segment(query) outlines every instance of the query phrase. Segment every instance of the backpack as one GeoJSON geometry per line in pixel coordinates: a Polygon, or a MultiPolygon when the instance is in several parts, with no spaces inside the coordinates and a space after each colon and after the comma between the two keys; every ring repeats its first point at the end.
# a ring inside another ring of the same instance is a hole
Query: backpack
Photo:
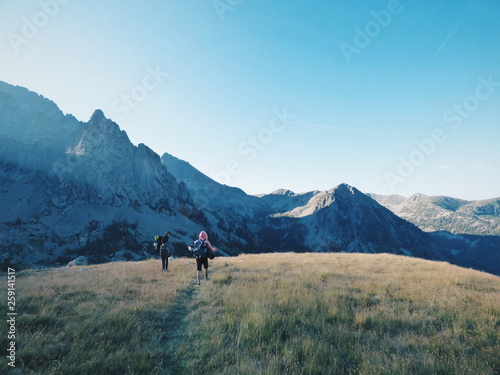
{"type": "Polygon", "coordinates": [[[201,240],[199,239],[195,241],[192,249],[193,255],[193,256],[198,257],[202,257],[207,256],[207,246],[204,240],[201,240]]]}
{"type": "Polygon", "coordinates": [[[169,244],[165,242],[160,245],[160,254],[163,256],[167,255],[168,256],[172,256],[174,252],[173,247],[167,245],[169,244]]]}
{"type": "Polygon", "coordinates": [[[162,241],[162,237],[158,235],[155,235],[154,237],[155,241],[154,246],[157,251],[160,250],[162,241]]]}

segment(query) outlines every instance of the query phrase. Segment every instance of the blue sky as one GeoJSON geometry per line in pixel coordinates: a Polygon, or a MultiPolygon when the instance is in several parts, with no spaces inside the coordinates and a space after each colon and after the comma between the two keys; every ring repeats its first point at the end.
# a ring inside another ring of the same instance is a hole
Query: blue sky
{"type": "Polygon", "coordinates": [[[85,122],[98,107],[125,130],[134,144],[145,143],[160,155],[166,152],[185,160],[214,179],[253,194],[288,188],[297,192],[328,189],[344,181],[367,193],[410,195],[417,192],[432,195],[446,195],[466,199],[482,199],[500,196],[500,120],[500,2],[493,0],[426,1],[422,0],[358,1],[265,1],[261,0],[97,1],[60,0],[14,1],[0,0],[0,80],[29,88],[56,102],[62,110],[85,122]]]}

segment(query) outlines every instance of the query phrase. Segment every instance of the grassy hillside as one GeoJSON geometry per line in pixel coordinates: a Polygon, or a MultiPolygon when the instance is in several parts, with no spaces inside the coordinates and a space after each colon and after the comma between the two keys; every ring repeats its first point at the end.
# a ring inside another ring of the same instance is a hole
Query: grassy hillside
{"type": "MultiPolygon", "coordinates": [[[[500,277],[441,263],[384,254],[262,254],[217,259],[211,262],[211,280],[195,286],[195,266],[190,258],[171,261],[169,273],[161,272],[158,260],[17,273],[17,344],[16,361],[23,374],[368,374],[500,374],[500,277]]],[[[0,347],[8,348],[7,336],[2,328],[0,347]]],[[[6,356],[0,358],[0,373],[8,369],[6,356]]],[[[2,301],[6,301],[6,288],[2,288],[2,301]]],[[[8,284],[4,275],[1,283],[8,284]]]]}

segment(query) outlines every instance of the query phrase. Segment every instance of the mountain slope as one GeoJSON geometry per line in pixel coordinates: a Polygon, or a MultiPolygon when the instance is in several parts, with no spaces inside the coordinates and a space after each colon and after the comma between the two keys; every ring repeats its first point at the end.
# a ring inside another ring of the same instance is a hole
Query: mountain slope
{"type": "Polygon", "coordinates": [[[179,181],[182,182],[188,186],[190,193],[200,209],[223,209],[226,214],[230,211],[234,211],[246,217],[251,217],[264,210],[264,206],[258,198],[248,195],[241,189],[220,184],[202,173],[188,163],[173,156],[165,152],[161,158],[162,163],[166,166],[168,171],[179,181]]]}
{"type": "Polygon", "coordinates": [[[429,234],[442,250],[443,256],[449,261],[455,264],[479,269],[496,274],[500,274],[500,198],[475,201],[469,201],[443,196],[430,197],[422,194],[415,194],[408,198],[400,196],[387,196],[370,194],[370,196],[399,216],[411,222],[429,234]]]}
{"type": "MultiPolygon", "coordinates": [[[[464,236],[442,233],[424,233],[413,224],[401,218],[369,196],[346,184],[342,184],[328,191],[315,191],[298,194],[286,189],[281,189],[269,194],[263,194],[256,197],[249,197],[239,189],[219,184],[197,170],[188,163],[167,154],[162,157],[162,161],[176,178],[184,182],[193,198],[214,224],[219,223],[217,229],[220,235],[230,238],[236,234],[238,239],[230,244],[244,252],[269,251],[313,251],[317,252],[332,251],[363,252],[385,252],[415,256],[431,259],[443,259],[459,265],[472,267],[496,274],[500,274],[500,236],[464,236]]],[[[406,198],[397,196],[377,196],[378,199],[384,198],[384,203],[400,204],[406,198]]]]}
{"type": "Polygon", "coordinates": [[[233,255],[243,252],[247,253],[280,251],[284,250],[304,251],[303,241],[300,235],[303,231],[299,224],[291,220],[284,220],[274,219],[270,216],[274,211],[265,201],[254,196],[248,195],[240,189],[223,185],[211,179],[186,162],[166,153],[162,157],[162,162],[173,175],[186,186],[196,205],[206,216],[218,241],[224,243],[226,253],[233,255]]]}
{"type": "Polygon", "coordinates": [[[397,196],[386,196],[374,194],[370,194],[371,197],[392,211],[397,215],[413,223],[423,230],[428,232],[439,231],[446,231],[456,234],[460,234],[500,236],[500,198],[496,198],[485,200],[473,201],[469,201],[443,196],[428,196],[421,194],[415,194],[408,198],[397,196]]]}
{"type": "Polygon", "coordinates": [[[25,89],[1,83],[0,91],[0,175],[2,214],[0,223],[2,260],[28,262],[34,264],[53,263],[56,258],[63,262],[78,254],[89,255],[93,261],[103,261],[119,254],[126,259],[143,258],[151,253],[153,235],[170,230],[175,231],[180,242],[188,241],[192,233],[201,230],[197,211],[187,190],[162,165],[159,156],[144,145],[134,146],[117,124],[105,118],[103,112],[97,109],[88,123],[77,122],[72,116],[64,116],[54,103],[25,89]]]}
{"type": "MultiPolygon", "coordinates": [[[[196,204],[207,212],[207,217],[213,216],[215,223],[226,223],[218,229],[232,229],[252,247],[264,251],[309,251],[388,252],[422,257],[430,259],[441,259],[440,252],[432,239],[413,225],[400,218],[358,190],[346,184],[342,184],[328,191],[316,191],[300,194],[283,189],[257,197],[246,195],[242,190],[219,184],[197,170],[189,164],[165,153],[161,159],[169,171],[179,180],[185,183],[196,204]],[[254,241],[246,238],[244,233],[251,233],[254,241]]],[[[250,248],[245,252],[255,252],[250,248]]]]}
{"type": "Polygon", "coordinates": [[[262,251],[311,251],[388,252],[422,257],[430,259],[443,259],[433,239],[413,225],[398,217],[369,197],[358,190],[346,184],[342,184],[328,191],[316,191],[299,194],[283,189],[259,197],[249,196],[239,189],[219,184],[201,173],[189,164],[165,153],[161,160],[169,171],[179,180],[185,183],[196,204],[209,212],[208,217],[213,216],[218,223],[230,223],[230,227],[242,237],[242,232],[249,232],[260,240],[247,242],[262,251]]]}
{"type": "MultiPolygon", "coordinates": [[[[370,253],[387,252],[410,255],[432,259],[441,259],[439,250],[432,239],[412,224],[398,217],[369,197],[355,188],[346,184],[341,184],[328,191],[318,191],[300,195],[286,194],[291,200],[310,197],[309,201],[302,206],[298,206],[287,212],[281,213],[277,216],[295,218],[307,228],[306,245],[316,251],[331,251],[366,252],[370,253]]],[[[279,194],[261,197],[267,200],[278,198],[279,203],[283,201],[283,195],[279,194]]]]}

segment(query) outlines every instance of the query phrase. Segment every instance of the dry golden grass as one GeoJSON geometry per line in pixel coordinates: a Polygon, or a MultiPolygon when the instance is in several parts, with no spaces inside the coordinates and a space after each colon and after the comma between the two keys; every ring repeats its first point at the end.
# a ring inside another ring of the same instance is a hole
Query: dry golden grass
{"type": "Polygon", "coordinates": [[[499,307],[500,279],[494,276],[441,263],[390,255],[342,254],[265,254],[241,256],[217,262],[214,266],[213,282],[200,297],[200,306],[190,314],[188,331],[191,336],[179,350],[179,355],[186,358],[185,369],[188,373],[198,370],[205,373],[236,374],[492,374],[500,372],[499,343],[500,311],[499,307]]]}
{"type": "MultiPolygon", "coordinates": [[[[171,263],[169,273],[160,272],[159,260],[18,273],[17,288],[19,321],[17,361],[24,374],[364,374],[500,374],[500,278],[495,276],[442,263],[385,254],[262,254],[217,259],[211,262],[211,281],[195,286],[195,267],[191,259],[178,259],[171,263]]],[[[5,348],[7,341],[3,334],[0,343],[5,348]]],[[[6,360],[0,359],[1,369],[6,368],[6,360]]]]}
{"type": "MultiPolygon", "coordinates": [[[[167,358],[164,351],[165,343],[169,341],[171,324],[180,318],[172,316],[177,302],[192,283],[193,265],[186,265],[187,260],[172,262],[169,272],[161,272],[158,259],[144,262],[114,263],[92,266],[18,272],[16,289],[17,299],[17,363],[25,374],[150,374],[161,373],[167,358]]],[[[6,337],[1,337],[2,348],[7,345],[6,337]]],[[[6,362],[1,362],[2,368],[6,369],[6,362]]]]}

